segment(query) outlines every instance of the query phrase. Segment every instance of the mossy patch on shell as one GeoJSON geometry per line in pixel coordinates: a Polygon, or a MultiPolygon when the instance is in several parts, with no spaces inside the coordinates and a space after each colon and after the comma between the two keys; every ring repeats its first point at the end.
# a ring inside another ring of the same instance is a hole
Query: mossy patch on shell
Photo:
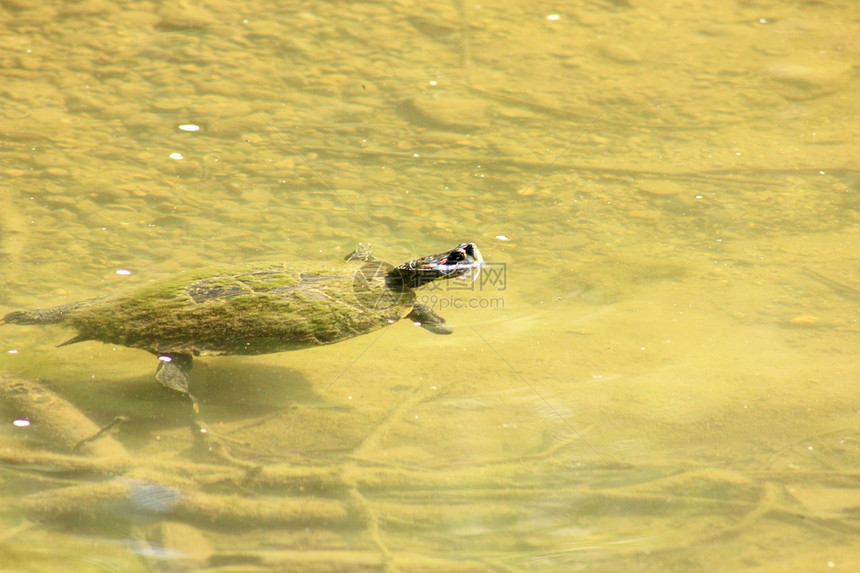
{"type": "MultiPolygon", "coordinates": [[[[359,300],[354,288],[354,274],[367,263],[345,262],[295,269],[288,265],[265,265],[190,273],[143,288],[131,294],[98,301],[68,313],[62,322],[80,332],[77,340],[98,340],[146,350],[154,353],[215,354],[259,354],[284,351],[331,343],[374,330],[403,317],[412,307],[414,295],[405,292],[386,298],[392,302],[382,308],[370,307],[359,300]]],[[[368,284],[381,297],[389,295],[383,279],[368,284]]]]}

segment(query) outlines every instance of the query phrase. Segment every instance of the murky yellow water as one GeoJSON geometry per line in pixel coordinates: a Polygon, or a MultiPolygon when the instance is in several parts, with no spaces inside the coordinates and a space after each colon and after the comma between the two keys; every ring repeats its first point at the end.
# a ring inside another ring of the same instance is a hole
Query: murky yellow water
{"type": "Polygon", "coordinates": [[[341,258],[363,239],[394,263],[475,240],[491,264],[471,290],[453,287],[423,293],[456,330],[439,338],[405,323],[333,346],[282,355],[199,359],[193,381],[212,443],[193,436],[188,404],[153,382],[154,358],[139,351],[92,343],[54,348],[72,334],[62,328],[0,326],[1,564],[7,570],[626,571],[800,571],[860,569],[860,361],[857,356],[860,252],[859,100],[860,28],[851,2],[647,4],[631,0],[543,7],[531,2],[465,3],[106,2],[15,2],[0,7],[2,75],[0,82],[0,311],[53,305],[126,289],[191,267],[247,261],[341,258]],[[125,421],[80,444],[120,415],[125,421]]]}

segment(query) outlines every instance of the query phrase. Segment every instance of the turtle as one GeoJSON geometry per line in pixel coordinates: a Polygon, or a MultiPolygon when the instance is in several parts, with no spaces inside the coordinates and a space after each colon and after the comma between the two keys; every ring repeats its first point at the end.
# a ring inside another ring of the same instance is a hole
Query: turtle
{"type": "Polygon", "coordinates": [[[452,333],[444,319],[416,301],[415,289],[439,279],[476,277],[484,263],[475,243],[462,243],[449,251],[412,260],[395,267],[376,259],[371,246],[361,242],[344,260],[328,262],[264,263],[188,271],[125,294],[70,303],[44,309],[17,311],[5,315],[0,324],[33,325],[58,324],[76,329],[77,334],[59,346],[92,340],[145,350],[155,355],[159,361],[155,378],[161,385],[188,396],[197,412],[197,401],[188,388],[194,355],[255,355],[302,349],[335,343],[382,328],[406,318],[439,335],[452,333]]]}

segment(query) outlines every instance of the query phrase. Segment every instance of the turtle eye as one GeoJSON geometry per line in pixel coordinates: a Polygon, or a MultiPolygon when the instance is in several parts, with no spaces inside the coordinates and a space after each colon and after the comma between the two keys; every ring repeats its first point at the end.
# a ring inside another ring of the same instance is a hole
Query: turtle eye
{"type": "Polygon", "coordinates": [[[465,254],[462,250],[458,250],[453,252],[448,257],[449,261],[459,262],[464,260],[466,258],[465,254]]]}

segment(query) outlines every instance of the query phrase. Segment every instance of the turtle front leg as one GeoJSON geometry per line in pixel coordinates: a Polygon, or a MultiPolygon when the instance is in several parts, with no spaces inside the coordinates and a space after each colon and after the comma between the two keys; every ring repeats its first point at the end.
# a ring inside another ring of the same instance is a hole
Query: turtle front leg
{"type": "Polygon", "coordinates": [[[194,408],[195,412],[199,412],[198,401],[189,391],[190,379],[190,372],[192,368],[192,356],[188,354],[176,353],[178,354],[158,354],[159,364],[156,374],[156,380],[162,385],[170,389],[187,395],[191,401],[194,408]]]}
{"type": "Polygon", "coordinates": [[[436,334],[451,334],[454,330],[447,325],[445,319],[435,313],[427,306],[415,303],[413,309],[405,318],[436,334]]]}

